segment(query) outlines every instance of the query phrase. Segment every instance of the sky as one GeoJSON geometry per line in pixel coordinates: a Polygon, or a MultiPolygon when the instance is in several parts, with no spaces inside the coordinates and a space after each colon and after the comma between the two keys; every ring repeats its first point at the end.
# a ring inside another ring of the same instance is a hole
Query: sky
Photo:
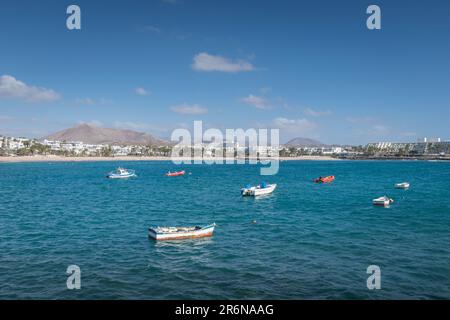
{"type": "Polygon", "coordinates": [[[194,120],[202,120],[205,128],[231,129],[244,128],[279,128],[282,143],[294,137],[308,137],[330,144],[364,144],[377,141],[414,141],[422,137],[439,137],[450,140],[449,120],[450,116],[450,2],[446,0],[424,1],[380,1],[222,0],[179,0],[121,1],[49,0],[43,1],[3,0],[0,5],[0,135],[39,137],[82,123],[147,132],[166,139],[175,128],[191,128],[194,120]],[[381,30],[368,30],[366,8],[373,3],[381,8],[381,30]],[[81,8],[81,30],[67,30],[67,6],[75,4],[81,8]]]}

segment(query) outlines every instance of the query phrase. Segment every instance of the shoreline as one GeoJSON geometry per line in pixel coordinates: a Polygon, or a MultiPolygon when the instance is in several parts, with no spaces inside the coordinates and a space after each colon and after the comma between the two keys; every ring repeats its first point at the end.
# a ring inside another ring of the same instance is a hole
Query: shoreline
{"type": "MultiPolygon", "coordinates": [[[[129,156],[107,157],[70,157],[51,155],[37,155],[33,156],[10,156],[6,157],[0,156],[0,163],[16,163],[39,162],[87,162],[110,161],[172,161],[172,157],[150,156],[129,156]]],[[[340,161],[340,159],[334,158],[327,156],[302,156],[300,157],[289,157],[267,158],[260,158],[260,160],[267,161],[273,160],[286,161],[303,161],[307,160],[320,161],[340,161]]],[[[226,158],[180,158],[175,159],[179,161],[189,160],[218,161],[226,161],[226,158]]],[[[242,160],[234,157],[233,161],[242,160]]],[[[250,158],[250,160],[255,160],[255,158],[250,158]]]]}
{"type": "MultiPolygon", "coordinates": [[[[47,162],[91,162],[124,161],[172,161],[172,157],[154,156],[128,156],[106,157],[79,157],[69,156],[69,157],[54,155],[36,155],[32,156],[0,156],[0,163],[24,163],[47,162]]],[[[336,158],[329,156],[299,156],[297,157],[284,157],[272,158],[268,157],[258,159],[258,162],[262,161],[266,163],[277,160],[281,162],[288,161],[429,161],[450,162],[450,157],[438,157],[416,158],[397,158],[389,157],[375,158],[371,157],[359,158],[336,158]]],[[[227,161],[227,158],[218,157],[216,158],[191,158],[181,157],[175,159],[178,161],[197,161],[201,160],[206,163],[214,161],[223,162],[227,161]]],[[[257,160],[253,157],[245,159],[246,161],[257,160]]],[[[243,159],[241,158],[233,158],[234,162],[243,159]]]]}

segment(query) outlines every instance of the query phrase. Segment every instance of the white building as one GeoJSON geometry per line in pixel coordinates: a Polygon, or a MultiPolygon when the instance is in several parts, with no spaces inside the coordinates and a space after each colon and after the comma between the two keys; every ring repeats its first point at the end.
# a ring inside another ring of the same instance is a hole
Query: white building
{"type": "Polygon", "coordinates": [[[132,149],[132,147],[130,146],[115,146],[115,145],[111,147],[115,156],[126,156],[131,153],[132,149]]]}
{"type": "Polygon", "coordinates": [[[48,146],[49,146],[52,151],[60,151],[61,149],[61,142],[59,141],[54,141],[46,140],[46,138],[43,142],[43,145],[48,146]]]}

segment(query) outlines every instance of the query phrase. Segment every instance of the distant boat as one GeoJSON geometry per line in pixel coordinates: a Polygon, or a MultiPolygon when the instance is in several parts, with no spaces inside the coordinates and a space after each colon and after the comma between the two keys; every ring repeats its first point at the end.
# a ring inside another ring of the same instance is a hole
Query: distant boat
{"type": "Polygon", "coordinates": [[[193,238],[210,237],[213,235],[214,229],[216,225],[214,222],[213,224],[201,227],[202,226],[174,227],[162,227],[148,228],[149,236],[150,237],[156,240],[176,240],[193,238]]]}
{"type": "Polygon", "coordinates": [[[277,184],[271,184],[261,183],[260,185],[256,186],[247,185],[247,186],[241,189],[241,195],[244,196],[257,196],[262,195],[269,194],[273,192],[277,186],[277,184]]]}
{"type": "Polygon", "coordinates": [[[333,176],[329,176],[325,177],[321,177],[314,179],[314,182],[319,183],[329,183],[333,181],[334,181],[335,177],[333,176]]]}
{"type": "Polygon", "coordinates": [[[107,175],[107,178],[114,179],[121,179],[133,177],[134,177],[138,176],[136,175],[134,170],[130,170],[119,167],[115,171],[111,172],[107,175]]]}
{"type": "Polygon", "coordinates": [[[390,204],[394,202],[394,200],[386,196],[385,196],[374,199],[373,200],[373,204],[379,206],[385,206],[385,207],[390,205],[390,204]]]}
{"type": "Polygon", "coordinates": [[[395,188],[400,189],[408,189],[410,186],[411,185],[407,182],[402,182],[404,183],[399,183],[395,184],[395,188]]]}
{"type": "Polygon", "coordinates": [[[166,176],[180,176],[185,174],[185,173],[184,169],[183,171],[174,172],[170,172],[170,171],[166,173],[166,176]]]}

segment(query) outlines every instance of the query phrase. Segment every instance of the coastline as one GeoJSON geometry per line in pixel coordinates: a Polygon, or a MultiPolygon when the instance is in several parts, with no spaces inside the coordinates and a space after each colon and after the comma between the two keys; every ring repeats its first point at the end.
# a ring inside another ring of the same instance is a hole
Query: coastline
{"type": "MultiPolygon", "coordinates": [[[[10,163],[33,162],[85,162],[108,161],[171,161],[172,157],[150,156],[129,156],[107,157],[70,157],[51,155],[36,155],[32,156],[10,156],[6,157],[0,156],[0,163],[10,163]]],[[[327,156],[303,156],[299,157],[290,157],[268,158],[261,158],[261,160],[268,160],[293,161],[303,160],[324,161],[339,161],[340,159],[327,156]]],[[[218,161],[225,160],[225,158],[203,158],[204,161],[210,161],[214,160],[218,161]]],[[[181,158],[181,157],[176,160],[188,160],[191,158],[181,158]]],[[[190,160],[198,160],[198,158],[193,158],[190,160]]],[[[250,159],[254,160],[256,159],[252,158],[250,159]]]]}

